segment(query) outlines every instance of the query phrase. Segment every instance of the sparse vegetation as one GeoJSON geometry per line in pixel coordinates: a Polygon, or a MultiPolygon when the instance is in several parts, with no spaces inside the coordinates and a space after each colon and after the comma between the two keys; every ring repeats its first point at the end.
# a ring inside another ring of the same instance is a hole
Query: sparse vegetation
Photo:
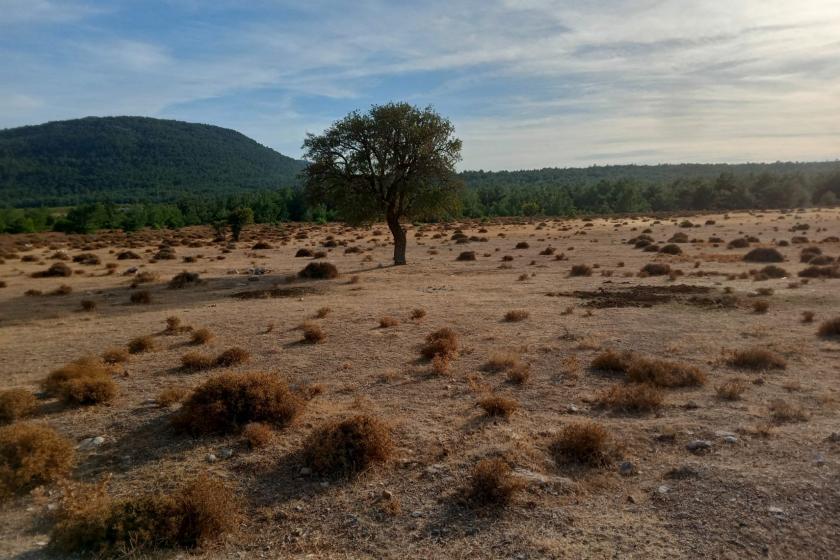
{"type": "Polygon", "coordinates": [[[48,394],[59,398],[69,404],[88,405],[109,402],[117,395],[117,387],[103,361],[95,357],[87,356],[65,365],[51,372],[42,383],[43,390],[48,394]]]}
{"type": "Polygon", "coordinates": [[[746,382],[740,379],[730,379],[716,386],[715,389],[717,396],[722,399],[731,401],[740,400],[743,394],[746,390],[748,386],[746,382]]]}
{"type": "Polygon", "coordinates": [[[337,268],[333,264],[326,262],[310,262],[297,274],[300,278],[316,280],[323,279],[332,279],[338,277],[339,274],[337,268]]]}
{"type": "Polygon", "coordinates": [[[729,359],[729,364],[736,368],[754,370],[783,369],[787,368],[787,362],[785,358],[777,353],[767,349],[756,347],[743,349],[734,351],[729,359]]]}
{"type": "Polygon", "coordinates": [[[488,458],[480,461],[474,466],[470,483],[469,495],[473,502],[479,505],[487,505],[500,506],[507,505],[524,486],[523,482],[514,477],[510,465],[501,458],[488,458]]]}
{"type": "Polygon", "coordinates": [[[511,310],[505,313],[504,320],[507,322],[519,322],[523,321],[529,317],[530,315],[529,311],[521,309],[516,310],[511,310]]]}
{"type": "Polygon", "coordinates": [[[640,383],[641,384],[617,384],[610,387],[598,395],[595,399],[596,404],[619,411],[630,412],[648,412],[658,409],[664,399],[662,391],[653,385],[640,383]]]}
{"type": "Polygon", "coordinates": [[[384,421],[371,414],[358,414],[342,419],[329,420],[314,431],[307,440],[304,446],[304,461],[316,472],[328,475],[353,475],[362,471],[377,463],[385,462],[392,456],[393,446],[390,428],[384,421]]]}
{"type": "Polygon", "coordinates": [[[509,418],[518,408],[518,403],[513,399],[499,395],[493,394],[481,398],[477,404],[483,409],[488,416],[493,417],[498,417],[509,418]]]}
{"type": "Polygon", "coordinates": [[[840,316],[832,319],[824,321],[820,326],[818,330],[818,336],[825,338],[835,338],[840,337],[840,316]]]}
{"type": "Polygon", "coordinates": [[[588,466],[605,466],[611,461],[609,435],[606,429],[600,424],[593,422],[577,422],[565,426],[551,445],[551,451],[556,462],[561,465],[572,463],[588,466]]]}
{"type": "Polygon", "coordinates": [[[30,391],[20,388],[14,388],[10,389],[0,390],[0,425],[12,423],[18,420],[26,417],[32,414],[37,408],[38,403],[36,398],[30,391]]]}
{"type": "Polygon", "coordinates": [[[147,335],[134,338],[128,344],[128,351],[132,354],[136,354],[151,351],[156,348],[156,343],[154,337],[147,335]]]}
{"type": "Polygon", "coordinates": [[[319,324],[309,321],[305,321],[300,327],[303,334],[303,342],[311,344],[315,344],[323,342],[326,337],[326,335],[319,324]]]}
{"type": "Polygon", "coordinates": [[[15,495],[32,489],[37,486],[51,483],[67,475],[74,463],[74,452],[72,443],[47,426],[33,423],[16,423],[11,425],[0,427],[0,501],[15,495]]]}
{"type": "Polygon", "coordinates": [[[213,339],[214,337],[213,333],[207,328],[200,328],[193,331],[191,337],[191,342],[196,345],[202,345],[207,343],[213,339]]]}
{"type": "Polygon", "coordinates": [[[450,358],[457,356],[459,345],[457,334],[451,329],[446,327],[432,333],[427,336],[426,343],[421,349],[421,355],[427,359],[431,360],[437,355],[450,358]]]}

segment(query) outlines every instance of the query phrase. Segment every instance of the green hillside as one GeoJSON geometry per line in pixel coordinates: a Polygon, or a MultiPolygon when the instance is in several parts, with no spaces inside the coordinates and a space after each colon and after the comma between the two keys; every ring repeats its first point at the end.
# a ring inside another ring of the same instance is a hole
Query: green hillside
{"type": "Polygon", "coordinates": [[[265,147],[236,131],[215,126],[141,117],[89,117],[81,119],[52,122],[40,125],[0,130],[0,206],[64,206],[107,199],[119,203],[141,201],[169,201],[188,195],[219,195],[269,189],[295,184],[303,163],[265,147]]]}

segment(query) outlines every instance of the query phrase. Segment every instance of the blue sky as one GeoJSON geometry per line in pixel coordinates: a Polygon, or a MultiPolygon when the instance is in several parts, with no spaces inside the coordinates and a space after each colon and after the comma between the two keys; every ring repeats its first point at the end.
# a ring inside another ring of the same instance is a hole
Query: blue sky
{"type": "Polygon", "coordinates": [[[371,0],[287,2],[276,0],[0,0],[0,128],[92,115],[142,115],[208,123],[233,128],[288,155],[298,156],[305,133],[319,131],[351,110],[391,100],[429,105],[451,118],[464,142],[462,169],[512,169],[618,163],[719,162],[838,159],[840,153],[840,4],[837,0],[731,0],[727,2],[682,0],[593,0],[589,1],[509,0],[422,1],[403,3],[371,0]]]}

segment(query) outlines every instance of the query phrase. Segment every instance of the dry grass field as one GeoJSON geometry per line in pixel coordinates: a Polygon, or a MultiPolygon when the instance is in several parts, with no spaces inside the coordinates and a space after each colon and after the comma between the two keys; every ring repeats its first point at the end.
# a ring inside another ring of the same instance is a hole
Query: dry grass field
{"type": "Polygon", "coordinates": [[[389,266],[392,248],[387,228],[354,229],[336,225],[250,226],[238,243],[214,242],[209,228],[68,236],[53,234],[0,236],[0,419],[0,557],[27,559],[82,550],[141,557],[260,558],[830,558],[840,545],[840,209],[649,218],[468,222],[410,227],[408,266],[389,266]]]}

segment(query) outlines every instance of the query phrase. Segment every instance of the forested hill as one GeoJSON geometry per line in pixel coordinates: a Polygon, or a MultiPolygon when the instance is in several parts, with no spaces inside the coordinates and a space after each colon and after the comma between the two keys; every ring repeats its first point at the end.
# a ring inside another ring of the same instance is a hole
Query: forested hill
{"type": "Polygon", "coordinates": [[[165,201],[191,195],[220,195],[271,189],[295,184],[303,163],[264,146],[236,131],[215,126],[141,117],[90,117],[81,119],[52,122],[40,125],[0,130],[0,206],[62,206],[104,200],[120,202],[165,201]]]}

